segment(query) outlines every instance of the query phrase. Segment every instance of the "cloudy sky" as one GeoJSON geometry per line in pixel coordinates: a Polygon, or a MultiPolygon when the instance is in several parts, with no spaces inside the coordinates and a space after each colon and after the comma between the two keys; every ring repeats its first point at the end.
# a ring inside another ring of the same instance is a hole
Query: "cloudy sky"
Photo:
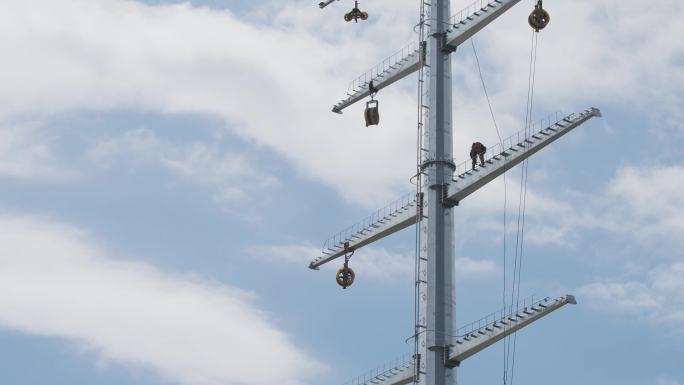
{"type": "MultiPolygon", "coordinates": [[[[1,385],[43,385],[282,385],[339,384],[411,352],[413,312],[413,231],[406,230],[356,253],[352,262],[358,276],[355,285],[344,292],[334,282],[334,265],[316,272],[306,268],[326,238],[412,190],[409,179],[415,168],[416,75],[380,92],[381,125],[365,128],[360,104],[337,116],[329,110],[345,94],[349,81],[413,40],[419,1],[369,0],[360,4],[372,15],[368,23],[348,24],[341,19],[352,1],[342,0],[321,11],[313,0],[145,0],[0,0],[0,361],[1,385]]],[[[684,91],[684,4],[679,0],[658,1],[546,0],[552,23],[539,36],[534,118],[598,107],[603,113],[533,157],[529,163],[520,296],[576,295],[580,304],[564,308],[517,335],[514,381],[532,385],[561,384],[684,385],[684,164],[684,91]]],[[[500,308],[505,276],[510,290],[521,170],[517,168],[472,196],[456,208],[457,320],[462,325],[500,308]]],[[[526,20],[534,1],[525,0],[477,35],[474,42],[502,136],[509,136],[523,128],[531,33],[526,20]]],[[[453,55],[454,150],[465,161],[471,141],[498,142],[469,42],[453,55]]],[[[495,384],[503,381],[503,345],[498,344],[461,365],[461,384],[495,384]]],[[[470,2],[453,0],[454,13],[470,2]]]]}

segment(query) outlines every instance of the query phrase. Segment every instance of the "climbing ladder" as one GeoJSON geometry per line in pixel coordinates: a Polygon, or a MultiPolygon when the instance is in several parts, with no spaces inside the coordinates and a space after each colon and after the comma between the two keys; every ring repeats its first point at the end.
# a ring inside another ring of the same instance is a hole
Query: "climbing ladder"
{"type": "MultiPolygon", "coordinates": [[[[524,130],[488,148],[487,154],[492,154],[485,158],[485,167],[478,166],[472,171],[470,160],[454,165],[456,172],[451,184],[445,191],[443,198],[444,203],[454,205],[500,175],[593,117],[601,117],[600,111],[595,108],[590,108],[580,113],[573,113],[558,119],[548,118],[548,125],[537,131],[529,130],[527,135],[524,130]]],[[[309,268],[317,269],[322,265],[340,257],[345,254],[344,244],[348,243],[350,249],[354,250],[415,224],[422,215],[417,215],[423,206],[423,198],[409,194],[385,207],[362,221],[329,238],[325,243],[320,256],[309,263],[309,268]]]]}
{"type": "MultiPolygon", "coordinates": [[[[466,359],[489,346],[518,331],[529,324],[568,304],[576,304],[576,298],[570,294],[552,300],[548,297],[535,302],[524,303],[519,307],[512,311],[501,310],[472,323],[459,328],[456,332],[457,338],[454,346],[450,346],[447,365],[458,366],[466,359]]],[[[344,385],[405,385],[414,382],[414,368],[415,362],[413,358],[370,378],[344,385]]]]}
{"type": "MultiPolygon", "coordinates": [[[[417,71],[421,66],[420,56],[425,54],[425,48],[416,43],[412,43],[392,55],[353,81],[347,91],[347,97],[333,106],[332,111],[336,113],[342,113],[342,110],[370,95],[369,85],[372,80],[375,89],[379,90],[417,71]]],[[[456,47],[464,42],[521,0],[477,0],[452,16],[451,23],[443,40],[443,49],[449,51],[455,51],[456,47]]]]}

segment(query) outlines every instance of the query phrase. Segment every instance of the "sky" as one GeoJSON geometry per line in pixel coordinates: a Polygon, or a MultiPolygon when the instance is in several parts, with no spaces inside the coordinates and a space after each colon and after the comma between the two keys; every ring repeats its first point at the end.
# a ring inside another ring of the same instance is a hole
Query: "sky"
{"type": "MultiPolygon", "coordinates": [[[[412,347],[414,231],[407,229],[354,253],[355,284],[344,291],[333,282],[337,261],[316,272],[306,268],[328,237],[414,189],[409,179],[415,170],[416,74],[379,92],[381,125],[365,128],[362,102],[337,115],[329,111],[344,96],[350,81],[416,38],[419,1],[378,0],[361,2],[371,19],[357,24],[342,21],[352,2],[341,0],[320,11],[316,1],[0,0],[0,287],[0,385],[294,385],[341,384],[411,353],[412,347]]],[[[561,309],[517,334],[514,377],[508,383],[558,384],[684,385],[684,163],[684,91],[684,4],[678,0],[662,0],[656,5],[630,0],[546,0],[552,21],[539,35],[533,116],[537,119],[598,107],[603,113],[530,158],[520,285],[521,298],[575,294],[579,304],[561,309]]],[[[475,46],[500,133],[504,138],[524,128],[531,32],[526,20],[534,1],[524,0],[453,53],[454,154],[465,161],[471,142],[498,143],[473,52],[475,46]]],[[[501,308],[503,295],[510,296],[521,172],[518,166],[456,206],[457,320],[461,326],[501,308]]],[[[502,384],[504,345],[500,343],[465,361],[459,368],[460,384],[502,384]]],[[[470,3],[453,0],[453,14],[470,3]]]]}

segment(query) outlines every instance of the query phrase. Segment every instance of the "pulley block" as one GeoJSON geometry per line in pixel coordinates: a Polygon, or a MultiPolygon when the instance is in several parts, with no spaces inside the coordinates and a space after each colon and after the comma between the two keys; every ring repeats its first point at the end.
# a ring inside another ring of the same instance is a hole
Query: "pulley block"
{"type": "Polygon", "coordinates": [[[344,15],[344,17],[345,21],[349,22],[353,20],[358,23],[358,19],[365,20],[369,19],[368,18],[368,13],[360,10],[358,7],[358,1],[355,1],[355,7],[348,13],[344,15]]]}
{"type": "Polygon", "coordinates": [[[364,112],[365,122],[367,127],[371,125],[379,125],[379,104],[377,100],[371,100],[366,103],[366,107],[364,112]]]}
{"type": "Polygon", "coordinates": [[[354,270],[347,266],[343,266],[337,271],[336,275],[336,279],[337,283],[345,289],[353,284],[355,277],[354,270]]]}
{"type": "Polygon", "coordinates": [[[534,10],[531,13],[528,18],[528,22],[531,27],[537,32],[545,28],[548,24],[550,20],[550,16],[548,12],[542,7],[542,2],[543,1],[539,0],[535,6],[534,10]]]}

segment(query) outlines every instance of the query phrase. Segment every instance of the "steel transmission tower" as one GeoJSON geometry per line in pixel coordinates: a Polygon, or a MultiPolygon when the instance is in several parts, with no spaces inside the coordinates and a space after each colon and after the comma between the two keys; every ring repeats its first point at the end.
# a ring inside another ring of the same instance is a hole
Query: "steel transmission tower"
{"type": "Polygon", "coordinates": [[[313,270],[337,258],[345,257],[345,265],[338,273],[338,282],[345,287],[354,282],[347,266],[351,252],[402,229],[418,223],[420,244],[416,264],[416,303],[417,311],[415,335],[416,351],[412,358],[359,383],[370,385],[402,385],[414,382],[423,385],[453,385],[457,384],[456,369],[463,360],[566,304],[576,302],[572,295],[538,301],[526,301],[516,308],[506,309],[461,328],[456,328],[455,299],[454,209],[461,200],[514,166],[594,116],[600,116],[600,111],[594,108],[564,116],[549,117],[541,122],[538,129],[518,133],[489,148],[485,165],[472,169],[468,163],[456,164],[453,153],[452,120],[451,55],[457,47],[521,0],[479,0],[455,16],[450,13],[450,0],[424,0],[421,13],[421,28],[426,28],[418,45],[405,48],[353,82],[346,98],[332,108],[336,113],[406,76],[421,70],[419,81],[421,92],[419,128],[423,131],[419,152],[420,186],[418,193],[409,195],[391,204],[360,223],[334,236],[325,243],[321,255],[309,264],[313,270]]]}

